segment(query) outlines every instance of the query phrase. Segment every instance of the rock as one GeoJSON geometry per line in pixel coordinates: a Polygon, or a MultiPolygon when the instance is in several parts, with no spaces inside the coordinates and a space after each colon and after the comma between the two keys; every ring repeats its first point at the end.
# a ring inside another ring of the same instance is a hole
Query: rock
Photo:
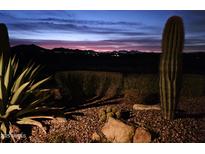
{"type": "Polygon", "coordinates": [[[92,135],[92,138],[90,138],[94,141],[100,141],[101,139],[101,138],[95,131],[92,135]]]}
{"type": "Polygon", "coordinates": [[[160,105],[159,104],[153,105],[148,105],[138,104],[134,104],[133,107],[134,110],[160,110],[160,105]]]}
{"type": "Polygon", "coordinates": [[[134,134],[134,129],[133,127],[128,125],[124,123],[119,120],[117,120],[111,117],[109,117],[108,120],[103,127],[102,130],[101,130],[104,135],[107,139],[108,141],[116,143],[128,143],[132,142],[132,138],[134,134]]]}
{"type": "Polygon", "coordinates": [[[149,131],[142,127],[140,127],[136,129],[133,139],[133,143],[150,143],[151,141],[151,135],[149,131]]]}

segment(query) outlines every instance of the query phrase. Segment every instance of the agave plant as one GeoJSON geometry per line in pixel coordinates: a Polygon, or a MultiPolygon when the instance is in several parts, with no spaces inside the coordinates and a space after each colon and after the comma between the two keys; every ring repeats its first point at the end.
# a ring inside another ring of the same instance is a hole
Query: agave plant
{"type": "Polygon", "coordinates": [[[44,112],[54,108],[49,107],[45,105],[45,99],[49,98],[49,89],[38,89],[41,85],[50,79],[50,77],[44,79],[36,82],[36,76],[39,72],[40,66],[36,66],[35,64],[30,64],[21,71],[19,69],[19,63],[15,57],[8,60],[10,61],[4,63],[3,54],[0,58],[0,124],[1,142],[7,138],[4,136],[10,136],[9,140],[15,142],[14,137],[12,133],[12,125],[34,125],[42,129],[45,134],[45,131],[41,123],[36,120],[44,118],[51,119],[54,117],[50,116],[45,116],[44,112]],[[38,95],[41,93],[47,94],[42,97],[42,95],[38,95]]]}

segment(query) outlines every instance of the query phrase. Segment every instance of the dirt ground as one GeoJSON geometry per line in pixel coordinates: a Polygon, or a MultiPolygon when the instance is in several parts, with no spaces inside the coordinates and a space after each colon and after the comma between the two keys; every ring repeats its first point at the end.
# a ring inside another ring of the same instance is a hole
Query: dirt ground
{"type": "Polygon", "coordinates": [[[88,143],[93,142],[91,138],[92,134],[96,131],[100,130],[104,123],[99,121],[98,113],[102,108],[106,108],[109,106],[113,106],[117,107],[117,109],[122,111],[124,115],[121,120],[129,124],[137,126],[143,126],[149,129],[152,135],[152,143],[167,143],[171,142],[176,143],[187,142],[192,143],[201,142],[205,142],[205,108],[204,103],[205,97],[194,99],[185,99],[181,101],[178,107],[178,111],[177,118],[172,121],[164,120],[161,116],[161,112],[155,110],[143,111],[139,111],[133,110],[133,104],[124,100],[119,99],[106,102],[102,102],[95,106],[85,107],[81,109],[76,109],[67,113],[67,118],[59,118],[56,120],[51,120],[43,121],[47,134],[43,134],[43,132],[36,127],[33,127],[30,135],[27,135],[26,139],[19,141],[22,142],[26,142],[39,143],[46,142],[63,143],[61,142],[68,143],[76,142],[79,143],[88,143]]]}

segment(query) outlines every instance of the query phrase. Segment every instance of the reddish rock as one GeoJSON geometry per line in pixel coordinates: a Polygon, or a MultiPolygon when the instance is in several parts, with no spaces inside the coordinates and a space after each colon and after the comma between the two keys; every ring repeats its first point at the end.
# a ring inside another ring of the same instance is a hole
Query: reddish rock
{"type": "Polygon", "coordinates": [[[151,136],[150,132],[146,129],[142,127],[140,127],[136,129],[133,139],[133,143],[150,143],[151,141],[151,136]]]}

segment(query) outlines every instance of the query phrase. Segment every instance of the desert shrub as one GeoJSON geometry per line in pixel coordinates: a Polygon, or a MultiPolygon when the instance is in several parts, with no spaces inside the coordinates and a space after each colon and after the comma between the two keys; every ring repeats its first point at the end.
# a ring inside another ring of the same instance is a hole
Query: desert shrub
{"type": "Polygon", "coordinates": [[[196,97],[205,96],[205,75],[189,74],[185,74],[183,77],[182,87],[181,94],[184,97],[190,97],[188,98],[196,97]]]}
{"type": "Polygon", "coordinates": [[[140,96],[141,95],[151,93],[157,93],[158,91],[158,77],[157,75],[149,74],[128,74],[124,75],[124,90],[133,90],[134,88],[135,92],[138,92],[140,96]]]}
{"type": "Polygon", "coordinates": [[[140,92],[138,89],[128,89],[124,90],[124,99],[129,102],[135,103],[139,103],[142,102],[143,98],[142,100],[141,90],[140,92]]]}
{"type": "MultiPolygon", "coordinates": [[[[55,79],[59,87],[62,87],[67,95],[74,99],[81,98],[85,99],[94,97],[98,97],[100,99],[107,99],[115,97],[124,95],[124,97],[127,101],[135,103],[140,103],[144,104],[153,102],[157,101],[157,98],[153,96],[159,92],[159,87],[158,82],[159,78],[157,74],[147,74],[125,73],[108,72],[88,71],[66,71],[62,72],[56,72],[55,79]]],[[[205,75],[195,75],[185,74],[183,79],[181,95],[187,97],[196,97],[205,95],[205,75]]]]}
{"type": "Polygon", "coordinates": [[[71,95],[72,99],[80,99],[78,98],[84,99],[88,99],[97,96],[97,97],[106,99],[114,97],[119,95],[122,94],[123,80],[123,76],[119,73],[102,72],[88,71],[68,71],[66,72],[60,72],[56,73],[55,78],[56,82],[58,86],[66,91],[68,95],[71,95]]]}
{"type": "Polygon", "coordinates": [[[82,82],[83,82],[81,74],[80,74],[77,72],[71,74],[66,72],[60,72],[55,75],[55,80],[59,88],[64,89],[62,90],[63,92],[63,96],[67,96],[68,98],[68,96],[75,100],[82,99],[84,96],[83,95],[82,82]]]}
{"type": "Polygon", "coordinates": [[[97,87],[96,92],[96,96],[101,97],[105,96],[106,92],[110,85],[110,81],[106,73],[107,72],[103,72],[99,73],[95,73],[96,79],[97,77],[97,83],[96,81],[97,87]]]}
{"type": "Polygon", "coordinates": [[[112,98],[122,95],[123,87],[123,76],[119,73],[108,73],[107,72],[106,77],[108,83],[106,84],[107,89],[103,91],[105,92],[104,97],[106,99],[112,98]]]}
{"type": "Polygon", "coordinates": [[[118,109],[118,108],[110,106],[109,106],[105,109],[101,109],[98,114],[99,118],[99,119],[101,122],[105,122],[109,117],[114,117],[112,118],[120,119],[121,117],[121,110],[118,109]]]}
{"type": "Polygon", "coordinates": [[[127,101],[135,103],[144,103],[144,100],[148,95],[159,92],[158,91],[158,80],[157,75],[147,74],[128,74],[124,75],[124,97],[127,101]]]}
{"type": "MultiPolygon", "coordinates": [[[[155,94],[159,93],[158,78],[159,77],[155,74],[136,74],[132,73],[134,74],[129,74],[124,76],[124,91],[125,99],[132,101],[134,101],[136,103],[146,103],[147,99],[154,99],[152,95],[155,94]]],[[[205,75],[193,74],[185,74],[183,77],[182,87],[181,94],[182,97],[196,97],[205,96],[205,75]]]]}
{"type": "Polygon", "coordinates": [[[83,92],[86,98],[91,98],[95,96],[96,96],[97,82],[98,82],[97,79],[99,78],[96,78],[95,74],[90,73],[86,72],[82,73],[84,74],[82,86],[83,90],[83,92]]]}
{"type": "Polygon", "coordinates": [[[129,89],[131,90],[125,90],[125,92],[124,99],[128,102],[135,104],[142,104],[151,105],[156,104],[160,102],[159,98],[159,94],[157,93],[149,93],[145,94],[145,93],[140,94],[139,91],[138,91],[134,89],[129,89]]]}

